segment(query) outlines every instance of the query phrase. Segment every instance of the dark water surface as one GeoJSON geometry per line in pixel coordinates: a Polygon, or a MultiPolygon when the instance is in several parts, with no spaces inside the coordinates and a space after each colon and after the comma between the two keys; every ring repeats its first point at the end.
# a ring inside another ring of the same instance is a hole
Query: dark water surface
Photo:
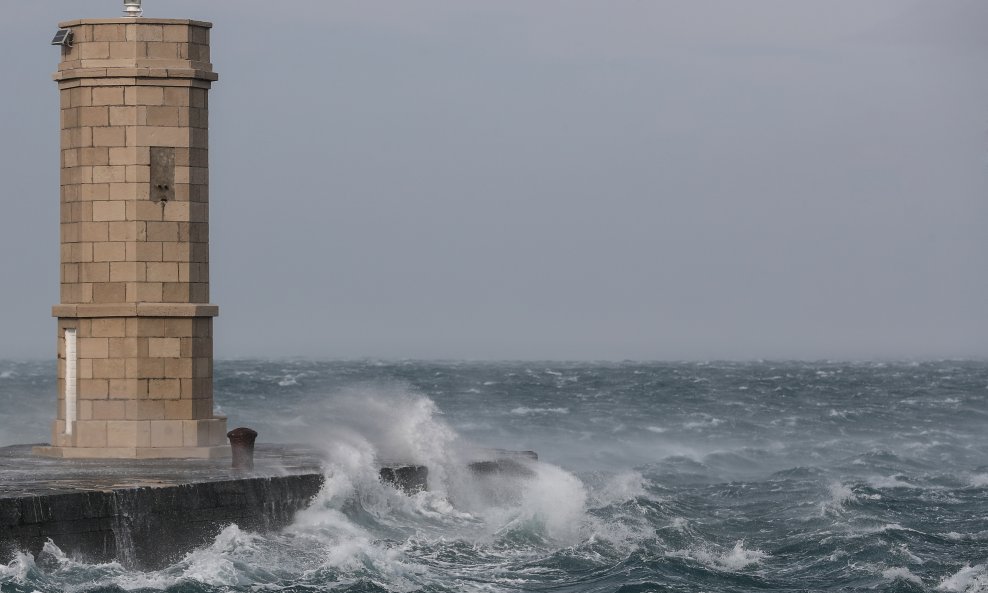
{"type": "MultiPolygon", "coordinates": [[[[0,569],[2,593],[110,591],[683,591],[988,591],[988,362],[874,363],[546,363],[232,361],[216,363],[216,402],[234,426],[252,426],[267,441],[311,443],[326,452],[327,480],[321,496],[282,534],[257,535],[230,526],[215,541],[165,570],[147,573],[67,558],[53,545],[37,558],[24,555],[0,569]],[[534,478],[495,481],[470,475],[462,466],[473,446],[537,450],[543,462],[534,478]],[[429,465],[432,491],[407,498],[375,480],[374,458],[400,459],[429,465]]],[[[53,364],[0,362],[0,445],[44,441],[54,398],[53,364]]]]}

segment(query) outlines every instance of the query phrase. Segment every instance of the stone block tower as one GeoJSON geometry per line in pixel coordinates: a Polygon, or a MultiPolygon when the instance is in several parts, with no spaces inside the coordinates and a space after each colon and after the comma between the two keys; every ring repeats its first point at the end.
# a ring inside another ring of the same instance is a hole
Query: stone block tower
{"type": "Polygon", "coordinates": [[[73,20],[58,25],[71,32],[70,45],[64,46],[56,79],[61,97],[61,303],[52,308],[58,320],[58,406],[50,446],[35,449],[40,455],[85,458],[206,458],[228,455],[225,418],[214,416],[212,386],[212,322],[219,309],[209,301],[208,210],[208,90],[217,77],[210,64],[210,23],[187,20],[139,18],[73,20]]]}

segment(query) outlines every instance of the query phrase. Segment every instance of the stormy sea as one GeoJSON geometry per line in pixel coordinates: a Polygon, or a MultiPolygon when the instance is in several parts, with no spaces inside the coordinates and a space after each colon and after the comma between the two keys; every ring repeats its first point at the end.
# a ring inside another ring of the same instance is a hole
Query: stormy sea
{"type": "MultiPolygon", "coordinates": [[[[324,452],[325,484],[317,498],[282,532],[259,534],[229,524],[213,541],[162,570],[146,572],[69,557],[51,543],[37,557],[22,553],[0,569],[2,593],[125,591],[214,592],[226,591],[355,592],[567,591],[578,592],[902,591],[988,592],[988,363],[957,361],[897,363],[790,362],[710,363],[518,363],[243,360],[216,363],[216,406],[234,425],[256,428],[262,442],[304,442],[324,452]],[[464,470],[463,454],[477,446],[536,451],[540,459],[528,476],[493,481],[464,470]],[[372,463],[380,458],[400,458],[429,466],[430,490],[409,496],[379,481],[372,463]]],[[[0,362],[0,445],[44,441],[54,402],[53,364],[0,362]]]]}

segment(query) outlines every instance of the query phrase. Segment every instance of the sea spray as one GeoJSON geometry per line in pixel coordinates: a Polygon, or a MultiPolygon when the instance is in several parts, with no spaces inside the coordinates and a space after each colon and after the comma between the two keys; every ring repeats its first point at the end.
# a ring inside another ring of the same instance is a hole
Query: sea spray
{"type": "Polygon", "coordinates": [[[365,384],[348,388],[328,397],[323,404],[324,424],[315,441],[325,453],[326,474],[324,487],[313,507],[300,515],[297,524],[311,522],[320,509],[357,510],[399,531],[403,520],[415,524],[413,529],[422,530],[422,520],[455,533],[462,527],[461,537],[490,537],[523,524],[552,539],[572,542],[586,522],[586,491],[577,477],[556,466],[544,463],[530,463],[531,474],[513,475],[496,473],[490,476],[477,475],[469,470],[468,464],[478,449],[449,426],[434,401],[399,384],[379,385],[365,384]],[[429,490],[408,497],[379,481],[376,468],[382,459],[426,466],[429,470],[429,490]]]}

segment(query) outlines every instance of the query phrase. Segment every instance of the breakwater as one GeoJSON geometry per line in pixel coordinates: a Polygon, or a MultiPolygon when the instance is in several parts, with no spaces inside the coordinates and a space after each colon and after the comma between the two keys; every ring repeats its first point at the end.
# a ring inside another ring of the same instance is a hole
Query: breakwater
{"type": "Polygon", "coordinates": [[[90,562],[118,561],[127,567],[156,568],[170,564],[192,549],[211,541],[223,528],[233,523],[250,531],[269,531],[283,528],[316,494],[324,482],[319,459],[310,451],[301,447],[263,444],[256,449],[254,472],[231,471],[228,460],[116,460],[110,465],[104,461],[43,459],[32,456],[28,445],[0,448],[0,557],[5,563],[20,550],[38,555],[48,538],[70,556],[90,562]]]}

